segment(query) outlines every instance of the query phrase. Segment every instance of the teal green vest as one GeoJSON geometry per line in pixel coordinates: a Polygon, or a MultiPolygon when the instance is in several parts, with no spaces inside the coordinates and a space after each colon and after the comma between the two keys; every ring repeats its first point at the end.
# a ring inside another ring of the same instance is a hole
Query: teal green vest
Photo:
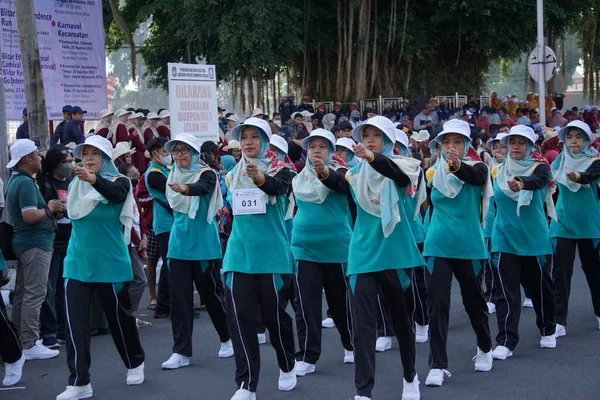
{"type": "Polygon", "coordinates": [[[503,193],[496,182],[494,182],[494,195],[497,211],[493,226],[491,239],[493,252],[507,253],[519,256],[539,256],[552,254],[553,250],[544,208],[544,201],[546,189],[535,190],[530,205],[520,207],[520,217],[516,214],[517,203],[503,193]]]}
{"type": "Polygon", "coordinates": [[[552,238],[557,237],[573,239],[600,239],[600,206],[598,196],[598,181],[590,183],[589,187],[581,187],[577,192],[573,192],[558,182],[558,200],[556,205],[557,221],[551,221],[550,234],[552,238]]]}
{"type": "Polygon", "coordinates": [[[295,199],[298,209],[294,219],[291,243],[292,252],[295,259],[321,263],[346,263],[348,259],[348,253],[352,232],[349,221],[350,214],[347,196],[331,191],[323,203],[319,204],[305,202],[295,199]]]}
{"type": "MultiPolygon", "coordinates": [[[[170,231],[174,221],[174,216],[170,214],[167,210],[156,201],[153,201],[153,230],[156,235],[168,232],[170,231]]],[[[156,190],[150,187],[148,183],[148,174],[151,172],[161,172],[166,178],[170,174],[169,169],[163,166],[151,162],[148,170],[145,175],[145,179],[146,187],[151,197],[159,200],[164,204],[168,204],[168,202],[165,193],[156,190]]]]}
{"type": "Polygon", "coordinates": [[[132,281],[133,277],[131,262],[127,246],[124,240],[123,227],[120,221],[120,215],[123,204],[106,203],[99,203],[89,215],[77,220],[71,220],[72,226],[72,232],[64,262],[64,278],[69,278],[84,282],[91,282],[114,283],[132,281]]]}
{"type": "Polygon", "coordinates": [[[485,245],[483,232],[480,221],[481,193],[482,187],[465,184],[459,194],[453,199],[446,197],[433,186],[431,191],[430,200],[433,206],[433,210],[427,231],[427,236],[424,243],[424,249],[423,256],[428,257],[439,257],[461,259],[479,260],[488,258],[488,252],[485,245]]]}

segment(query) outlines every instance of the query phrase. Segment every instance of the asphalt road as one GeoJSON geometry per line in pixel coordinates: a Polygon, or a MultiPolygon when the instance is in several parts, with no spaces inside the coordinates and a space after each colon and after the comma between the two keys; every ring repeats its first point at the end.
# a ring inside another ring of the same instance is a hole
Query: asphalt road
{"type": "MultiPolygon", "coordinates": [[[[535,325],[535,315],[532,309],[523,309],[520,328],[521,340],[512,357],[504,361],[496,361],[491,373],[474,372],[472,362],[476,347],[475,338],[462,304],[457,285],[453,289],[448,350],[452,377],[447,379],[442,388],[427,388],[424,383],[428,370],[428,343],[417,345],[417,367],[421,382],[421,398],[425,400],[444,399],[478,400],[483,399],[541,400],[554,399],[600,399],[600,331],[592,310],[589,292],[581,269],[577,268],[573,281],[568,332],[566,337],[559,338],[557,349],[539,349],[539,334],[535,325]]],[[[195,322],[195,354],[189,367],[171,371],[161,371],[161,363],[170,356],[172,343],[170,322],[166,320],[152,320],[154,326],[140,329],[141,340],[146,352],[145,384],[129,388],[125,383],[126,370],[121,361],[109,335],[92,338],[92,383],[96,399],[116,400],[123,399],[168,399],[229,400],[237,388],[234,381],[234,358],[222,360],[217,359],[219,341],[207,315],[205,311],[195,322]]],[[[323,329],[323,353],[315,373],[298,379],[298,386],[291,392],[284,393],[277,390],[278,370],[274,351],[268,342],[261,347],[262,369],[257,395],[260,400],[350,399],[355,394],[353,382],[353,366],[343,364],[343,351],[336,329],[323,329]]],[[[63,390],[69,378],[64,347],[57,359],[26,362],[19,390],[0,391],[0,400],[52,399],[63,390]]],[[[377,375],[373,398],[379,400],[401,399],[402,385],[402,373],[397,343],[393,349],[377,355],[377,375]]],[[[489,317],[493,336],[498,332],[495,314],[489,317]]]]}

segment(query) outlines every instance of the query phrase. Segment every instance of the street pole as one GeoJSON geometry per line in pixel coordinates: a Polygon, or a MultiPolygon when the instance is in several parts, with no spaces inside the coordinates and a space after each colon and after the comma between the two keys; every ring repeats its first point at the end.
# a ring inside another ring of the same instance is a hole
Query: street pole
{"type": "Polygon", "coordinates": [[[545,62],[546,60],[545,55],[544,32],[544,19],[543,0],[537,0],[537,32],[539,71],[538,85],[539,101],[539,112],[540,124],[544,127],[546,122],[545,107],[546,88],[545,71],[545,62]]]}
{"type": "Polygon", "coordinates": [[[45,97],[39,50],[38,37],[33,4],[33,0],[17,0],[15,6],[20,42],[25,95],[28,111],[29,130],[30,138],[36,142],[40,148],[47,148],[49,139],[45,97]]]}

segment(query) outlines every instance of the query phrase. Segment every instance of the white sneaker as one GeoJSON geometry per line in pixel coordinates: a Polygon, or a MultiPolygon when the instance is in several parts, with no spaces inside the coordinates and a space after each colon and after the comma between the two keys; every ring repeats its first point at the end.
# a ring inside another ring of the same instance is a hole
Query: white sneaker
{"type": "Polygon", "coordinates": [[[542,336],[540,342],[540,347],[543,348],[556,348],[556,338],[553,334],[552,336],[542,336]]]}
{"type": "Polygon", "coordinates": [[[354,352],[352,351],[344,350],[344,364],[354,364],[354,352]]]}
{"type": "Polygon", "coordinates": [[[487,303],[488,313],[490,314],[494,314],[496,311],[496,307],[494,303],[488,302],[487,303]]]}
{"type": "Polygon", "coordinates": [[[392,338],[390,337],[379,337],[376,342],[376,351],[379,352],[383,352],[392,348],[392,338]]]}
{"type": "Polygon", "coordinates": [[[526,298],[523,303],[523,308],[533,308],[533,304],[531,300],[532,299],[526,298]]]}
{"type": "Polygon", "coordinates": [[[335,324],[332,318],[328,317],[322,321],[322,327],[325,328],[334,328],[335,326],[335,324]]]}
{"type": "Polygon", "coordinates": [[[278,381],[278,389],[281,391],[290,391],[294,389],[297,383],[297,379],[296,375],[295,368],[288,372],[283,372],[281,369],[278,381]]]}
{"type": "Polygon", "coordinates": [[[355,395],[353,399],[354,400],[370,400],[372,399],[368,397],[355,395]]]}
{"type": "Polygon", "coordinates": [[[218,357],[221,358],[228,358],[233,356],[234,354],[233,346],[231,340],[226,341],[228,342],[222,343],[221,344],[220,349],[218,353],[218,357]]]}
{"type": "Polygon", "coordinates": [[[311,364],[303,361],[297,361],[294,368],[296,375],[301,377],[311,373],[315,372],[316,368],[315,364],[311,364]]]}
{"type": "Polygon", "coordinates": [[[420,393],[418,375],[415,375],[413,382],[408,382],[403,378],[403,387],[402,400],[420,400],[420,393]]]}
{"type": "Polygon", "coordinates": [[[73,400],[84,399],[89,398],[93,396],[93,392],[92,388],[91,383],[84,386],[67,386],[65,391],[60,394],[56,397],[56,400],[73,400]]]}
{"type": "Polygon", "coordinates": [[[29,349],[22,350],[26,360],[34,360],[49,359],[59,356],[59,350],[53,350],[49,349],[43,345],[41,340],[37,340],[34,345],[29,349]]]}
{"type": "Polygon", "coordinates": [[[25,356],[26,355],[22,354],[21,358],[13,363],[5,363],[5,375],[3,381],[3,386],[12,386],[18,383],[22,376],[22,372],[23,366],[26,360],[25,356]]]}
{"type": "Polygon", "coordinates": [[[498,345],[494,350],[493,350],[491,355],[493,359],[500,360],[504,360],[509,357],[513,355],[513,352],[508,349],[507,347],[498,345]]]}
{"type": "Polygon", "coordinates": [[[426,379],[425,385],[430,386],[441,387],[443,384],[444,379],[444,375],[451,377],[451,375],[448,370],[442,369],[431,369],[426,379]]]}
{"type": "Polygon", "coordinates": [[[254,392],[250,392],[250,391],[246,389],[240,388],[240,389],[236,391],[234,395],[230,400],[256,400],[256,393],[254,392]]]}
{"type": "Polygon", "coordinates": [[[493,364],[492,351],[485,353],[479,348],[477,348],[477,354],[473,359],[474,363],[475,371],[487,372],[491,370],[493,364]]]}
{"type": "Polygon", "coordinates": [[[560,324],[556,324],[556,326],[555,337],[559,337],[566,336],[566,327],[560,324]]]}
{"type": "Polygon", "coordinates": [[[190,365],[189,364],[190,362],[188,357],[182,355],[177,353],[173,353],[168,360],[162,363],[162,369],[168,370],[177,369],[181,367],[185,367],[190,365]]]}
{"type": "Polygon", "coordinates": [[[144,377],[144,362],[137,367],[133,369],[128,369],[126,381],[127,385],[139,385],[143,383],[145,378],[144,377]]]}
{"type": "Polygon", "coordinates": [[[257,335],[259,345],[260,344],[265,344],[266,342],[266,333],[258,333],[257,335]]]}
{"type": "Polygon", "coordinates": [[[424,326],[418,324],[414,324],[416,325],[416,336],[415,334],[416,343],[423,343],[427,342],[428,338],[428,325],[424,325],[424,326]]]}

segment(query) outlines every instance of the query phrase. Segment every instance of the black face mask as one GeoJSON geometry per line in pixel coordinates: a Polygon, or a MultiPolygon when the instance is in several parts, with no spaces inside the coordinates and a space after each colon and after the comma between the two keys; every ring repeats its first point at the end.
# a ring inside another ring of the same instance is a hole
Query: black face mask
{"type": "Polygon", "coordinates": [[[133,178],[132,180],[131,178],[131,183],[133,188],[135,189],[137,186],[139,182],[139,179],[137,178],[133,178]]]}

